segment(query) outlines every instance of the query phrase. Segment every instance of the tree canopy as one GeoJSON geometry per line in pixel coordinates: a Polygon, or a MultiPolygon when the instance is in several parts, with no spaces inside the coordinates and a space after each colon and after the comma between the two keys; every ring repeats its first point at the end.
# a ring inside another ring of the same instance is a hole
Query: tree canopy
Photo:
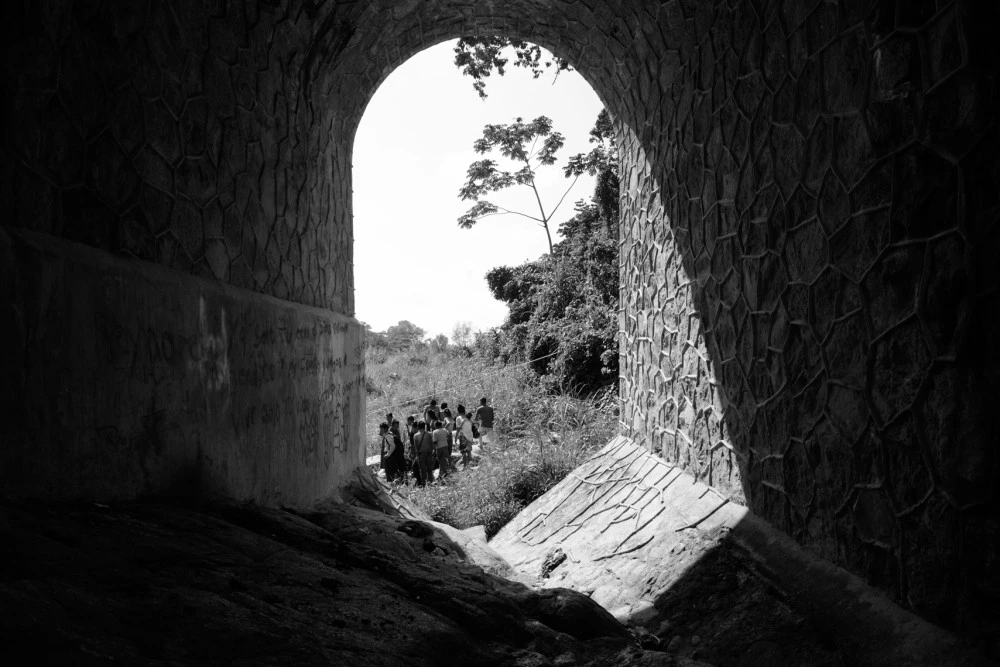
{"type": "Polygon", "coordinates": [[[393,349],[403,349],[412,346],[421,341],[426,332],[421,328],[406,320],[402,320],[395,325],[389,326],[385,333],[389,347],[393,349]]]}
{"type": "MultiPolygon", "coordinates": [[[[461,226],[467,229],[486,216],[508,213],[526,216],[545,228],[550,255],[515,267],[499,266],[488,272],[485,278],[494,297],[508,305],[508,317],[503,325],[476,337],[477,352],[483,356],[504,361],[531,361],[532,368],[555,389],[585,392],[595,391],[617,382],[619,273],[618,268],[619,174],[610,115],[603,109],[590,133],[591,151],[571,156],[563,167],[564,176],[574,179],[552,210],[546,211],[534,181],[538,169],[555,164],[564,140],[544,115],[528,123],[519,117],[510,125],[488,125],[473,147],[480,155],[496,151],[516,166],[505,170],[491,157],[472,163],[459,196],[475,203],[459,220],[461,226]],[[563,240],[553,245],[550,226],[553,215],[583,172],[597,178],[590,202],[577,201],[574,216],[558,227],[563,240]],[[504,209],[484,197],[516,185],[533,188],[538,206],[538,215],[504,209]]],[[[473,86],[484,99],[486,79],[494,72],[502,76],[510,63],[508,47],[513,47],[514,66],[528,68],[536,78],[553,67],[557,73],[571,68],[568,63],[527,42],[494,37],[461,39],[455,49],[457,66],[474,80],[473,86]]]]}
{"type": "Polygon", "coordinates": [[[481,98],[488,98],[485,91],[486,81],[494,71],[502,77],[510,60],[504,54],[505,49],[512,48],[514,52],[514,66],[528,69],[536,79],[546,71],[555,70],[556,74],[572,69],[568,62],[549,53],[537,45],[525,41],[495,36],[475,36],[460,39],[454,48],[455,64],[463,73],[473,79],[473,86],[481,98]]]}
{"type": "Polygon", "coordinates": [[[577,202],[575,215],[560,227],[564,240],[555,246],[555,255],[514,267],[500,266],[488,271],[486,279],[493,296],[508,305],[508,317],[504,324],[479,340],[480,354],[507,362],[532,360],[532,368],[556,388],[584,392],[596,390],[615,382],[618,371],[617,340],[617,312],[619,295],[617,209],[612,222],[604,219],[600,206],[592,202],[577,202]]]}
{"type": "Polygon", "coordinates": [[[474,201],[474,205],[458,219],[459,226],[468,229],[485,217],[502,214],[520,215],[533,221],[545,230],[550,253],[553,247],[550,222],[580,175],[585,160],[578,155],[581,170],[574,173],[568,165],[565,171],[567,176],[575,177],[553,208],[546,210],[536,183],[536,173],[540,168],[555,164],[557,151],[564,145],[564,136],[553,130],[552,121],[543,115],[531,121],[526,123],[520,116],[511,124],[489,124],[484,127],[482,137],[474,142],[473,148],[477,154],[488,154],[495,150],[513,164],[513,168],[503,169],[497,161],[487,158],[473,162],[467,170],[467,180],[460,190],[461,199],[474,201]],[[486,195],[504,190],[514,186],[525,186],[533,191],[538,208],[537,215],[505,208],[485,199],[486,195]]]}

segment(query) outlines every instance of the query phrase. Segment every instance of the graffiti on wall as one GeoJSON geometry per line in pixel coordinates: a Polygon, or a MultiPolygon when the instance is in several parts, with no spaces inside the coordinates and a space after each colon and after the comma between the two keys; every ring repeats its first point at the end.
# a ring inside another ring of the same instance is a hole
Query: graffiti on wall
{"type": "Polygon", "coordinates": [[[206,412],[210,420],[220,419],[228,412],[230,398],[230,366],[228,337],[225,308],[219,307],[217,318],[209,318],[205,299],[203,295],[199,299],[199,329],[198,344],[192,348],[192,356],[188,361],[188,370],[194,372],[200,380],[205,399],[206,412]]]}
{"type": "Polygon", "coordinates": [[[153,309],[142,321],[107,312],[94,319],[95,353],[104,371],[121,378],[121,383],[100,382],[115,391],[99,391],[89,398],[88,418],[95,422],[93,450],[108,454],[93,461],[128,460],[121,451],[138,451],[147,459],[190,446],[201,447],[203,455],[230,468],[234,458],[261,462],[253,466],[266,470],[283,466],[312,471],[314,475],[359,463],[361,440],[356,434],[363,420],[364,380],[363,356],[349,356],[360,348],[360,333],[348,322],[316,311],[241,304],[204,294],[197,297],[197,309],[175,305],[153,309]],[[106,434],[115,434],[115,442],[104,442],[106,434]]]}

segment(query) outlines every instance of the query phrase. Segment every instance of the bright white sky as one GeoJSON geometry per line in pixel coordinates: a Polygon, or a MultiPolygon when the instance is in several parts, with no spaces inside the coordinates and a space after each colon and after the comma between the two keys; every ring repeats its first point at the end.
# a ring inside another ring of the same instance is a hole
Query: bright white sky
{"type": "MultiPolygon", "coordinates": [[[[521,115],[526,121],[545,114],[566,140],[557,164],[539,173],[543,202],[550,211],[571,181],[562,175],[561,167],[569,156],[590,150],[589,133],[602,106],[591,87],[575,72],[563,72],[554,80],[550,74],[535,80],[523,69],[510,67],[504,77],[491,76],[487,85],[488,100],[481,100],[472,87],[472,79],[462,75],[453,63],[453,42],[446,42],[417,54],[394,71],[380,87],[366,109],[355,139],[353,159],[355,305],[357,318],[379,331],[406,319],[433,335],[444,333],[450,340],[455,322],[470,321],[474,332],[502,324],[507,306],[491,297],[484,276],[490,268],[533,260],[548,251],[543,228],[520,216],[492,216],[467,231],[457,226],[457,218],[473,204],[458,197],[469,163],[483,158],[471,149],[486,123],[509,123],[521,115]]],[[[528,188],[516,188],[490,197],[497,205],[538,215],[534,196],[528,188]]],[[[555,243],[558,224],[572,215],[574,202],[591,197],[594,179],[583,176],[561,206],[551,226],[555,243]]]]}

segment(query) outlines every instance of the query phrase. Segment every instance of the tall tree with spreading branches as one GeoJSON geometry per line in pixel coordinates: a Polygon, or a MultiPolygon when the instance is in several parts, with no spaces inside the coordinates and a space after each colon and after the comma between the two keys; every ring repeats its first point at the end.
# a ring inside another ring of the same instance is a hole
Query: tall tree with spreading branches
{"type": "Polygon", "coordinates": [[[515,165],[513,169],[502,169],[494,159],[486,158],[472,163],[467,172],[467,180],[460,190],[460,199],[474,201],[474,205],[458,219],[459,226],[468,229],[485,217],[504,214],[518,215],[530,219],[544,229],[551,255],[553,245],[549,223],[576,181],[576,177],[553,208],[546,210],[537,186],[536,175],[539,168],[555,164],[557,151],[564,145],[564,137],[553,129],[551,120],[543,115],[527,123],[520,116],[511,124],[489,124],[484,128],[482,137],[474,142],[473,149],[480,154],[486,154],[496,150],[515,165]],[[483,198],[489,194],[508,189],[514,186],[523,186],[532,190],[538,209],[537,215],[505,208],[483,198]]]}
{"type": "MultiPolygon", "coordinates": [[[[496,161],[488,158],[474,162],[468,169],[466,182],[460,190],[460,197],[475,204],[457,220],[462,228],[470,228],[485,217],[506,214],[518,215],[529,219],[544,228],[551,256],[553,245],[550,222],[582,173],[597,177],[596,202],[606,212],[617,210],[618,184],[616,159],[611,146],[612,124],[607,111],[603,109],[590,133],[590,141],[597,145],[588,153],[582,153],[571,157],[563,170],[566,178],[574,178],[551,210],[546,209],[535,181],[539,168],[555,164],[557,151],[564,145],[563,135],[552,130],[552,121],[543,115],[528,123],[519,117],[509,125],[486,125],[481,138],[474,143],[474,150],[482,156],[495,150],[514,164],[514,169],[502,169],[496,161]],[[537,214],[508,209],[486,199],[486,195],[508,189],[514,186],[523,186],[532,189],[537,206],[537,214]]],[[[485,90],[486,80],[495,71],[500,77],[504,75],[513,49],[514,66],[530,70],[535,78],[551,68],[557,72],[572,70],[568,62],[526,41],[494,36],[476,36],[460,39],[454,49],[456,66],[473,79],[473,86],[482,99],[487,97],[485,90]]],[[[604,215],[609,222],[612,216],[604,215]]]]}
{"type": "Polygon", "coordinates": [[[484,128],[482,137],[472,145],[476,152],[484,155],[496,151],[514,165],[512,169],[503,169],[494,159],[486,158],[472,163],[467,172],[467,180],[460,190],[461,199],[474,202],[473,206],[458,219],[459,226],[468,229],[484,218],[504,214],[518,215],[531,220],[543,228],[546,234],[550,256],[554,250],[550,223],[581,175],[587,173],[598,178],[598,187],[612,175],[613,184],[609,182],[605,198],[612,196],[617,199],[617,167],[611,146],[611,123],[606,110],[602,110],[591,132],[591,142],[598,144],[588,153],[582,153],[572,156],[563,168],[564,176],[572,180],[552,209],[547,209],[537,186],[536,176],[539,169],[556,164],[556,152],[564,145],[564,137],[553,129],[551,119],[541,116],[528,123],[518,116],[512,124],[489,124],[484,128]],[[538,214],[509,209],[484,198],[489,195],[515,186],[525,186],[533,192],[538,214]]]}
{"type": "MultiPolygon", "coordinates": [[[[526,124],[521,118],[509,126],[488,126],[474,148],[481,154],[497,149],[517,167],[504,172],[489,159],[472,164],[462,198],[475,200],[475,206],[459,220],[464,228],[491,214],[516,213],[530,217],[546,229],[551,256],[514,267],[498,266],[485,275],[493,296],[507,304],[509,311],[505,324],[476,338],[477,353],[493,359],[533,359],[532,368],[554,388],[590,392],[614,385],[618,374],[617,346],[619,179],[612,120],[603,109],[590,133],[591,151],[570,157],[563,169],[565,176],[576,178],[587,172],[597,180],[590,202],[577,201],[574,215],[558,227],[562,242],[552,244],[549,222],[567,194],[547,213],[535,188],[538,216],[503,209],[482,198],[487,194],[517,185],[534,186],[534,170],[555,163],[555,152],[562,144],[562,136],[552,140],[551,120],[542,118],[526,124]]],[[[530,69],[536,78],[555,65],[557,73],[570,66],[529,43],[499,38],[475,38],[461,41],[455,50],[457,65],[474,80],[474,89],[485,99],[486,78],[493,72],[504,75],[513,48],[514,66],[530,69]]]]}

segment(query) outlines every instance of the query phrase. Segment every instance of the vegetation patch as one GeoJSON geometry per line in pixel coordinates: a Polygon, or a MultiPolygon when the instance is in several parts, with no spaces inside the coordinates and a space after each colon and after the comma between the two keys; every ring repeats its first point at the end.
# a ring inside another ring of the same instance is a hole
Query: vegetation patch
{"type": "Polygon", "coordinates": [[[542,495],[611,439],[617,431],[616,395],[607,391],[588,396],[549,393],[529,365],[495,366],[460,349],[426,353],[424,365],[410,365],[411,351],[389,354],[368,350],[368,378],[381,388],[382,394],[369,394],[368,427],[368,455],[378,454],[378,425],[389,411],[404,424],[407,415],[417,413],[432,397],[454,408],[461,403],[471,409],[481,396],[488,396],[496,411],[495,441],[476,457],[470,467],[448,477],[444,484],[434,484],[421,488],[396,484],[395,490],[415,503],[435,519],[461,529],[483,524],[490,538],[526,506],[542,495]]]}

